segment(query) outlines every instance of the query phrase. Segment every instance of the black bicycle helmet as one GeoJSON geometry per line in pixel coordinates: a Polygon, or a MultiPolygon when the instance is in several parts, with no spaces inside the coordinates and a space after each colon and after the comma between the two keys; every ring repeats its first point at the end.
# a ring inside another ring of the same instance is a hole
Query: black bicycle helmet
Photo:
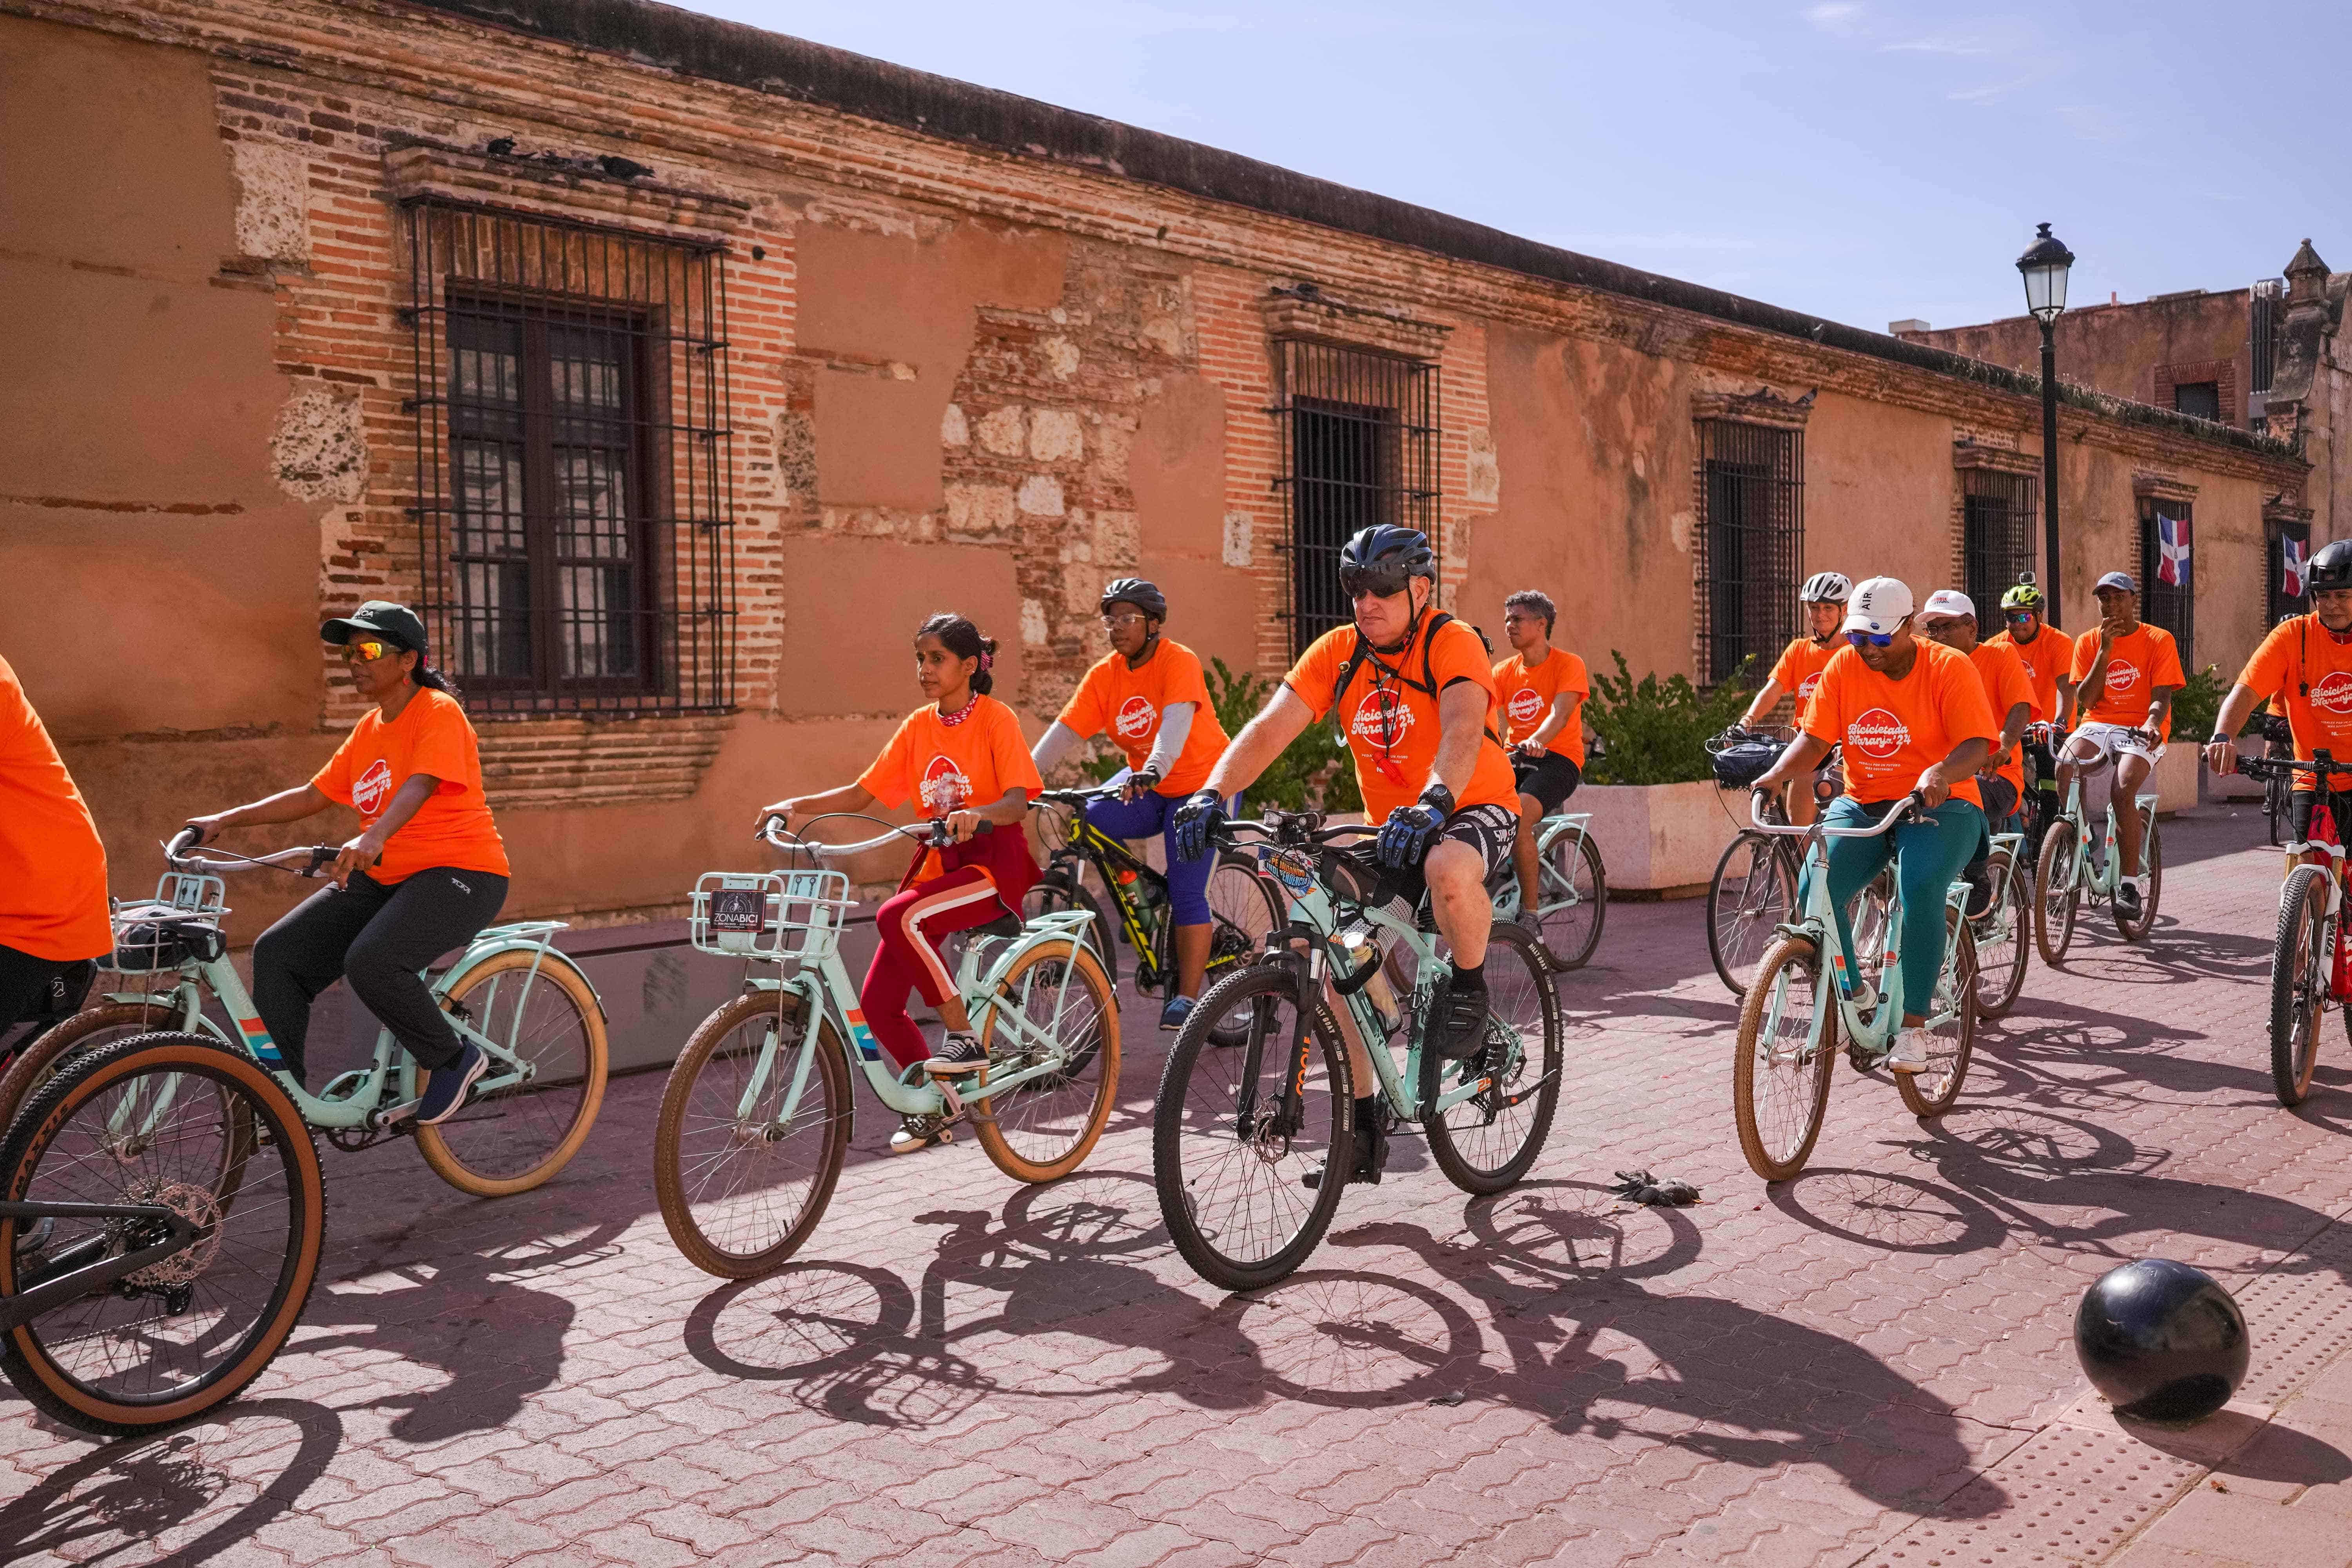
{"type": "Polygon", "coordinates": [[[1097,612],[1108,611],[1112,604],[1122,602],[1130,604],[1148,616],[1164,621],[1167,617],[1167,602],[1161,591],[1150,581],[1133,577],[1121,577],[1107,584],[1099,596],[1097,612]]]}
{"type": "Polygon", "coordinates": [[[2336,541],[2322,547],[2310,559],[2305,574],[2305,591],[2352,588],[2352,541],[2336,541]]]}
{"type": "Polygon", "coordinates": [[[1437,578],[1436,556],[1426,536],[1418,531],[1393,524],[1381,524],[1364,528],[1351,536],[1341,549],[1339,562],[1342,566],[1370,567],[1381,565],[1402,565],[1410,575],[1437,578]]]}

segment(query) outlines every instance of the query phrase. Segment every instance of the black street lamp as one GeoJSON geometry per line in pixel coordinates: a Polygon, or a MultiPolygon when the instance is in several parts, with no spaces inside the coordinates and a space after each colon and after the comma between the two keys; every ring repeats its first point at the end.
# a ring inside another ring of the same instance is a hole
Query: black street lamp
{"type": "Polygon", "coordinates": [[[2054,322],[2065,308],[2069,268],[2075,258],[2063,243],[2052,236],[2050,223],[2040,223],[2036,240],[2016,262],[2023,279],[2029,311],[2039,322],[2042,339],[2041,377],[2042,398],[2043,490],[2047,588],[2044,596],[2044,614],[2049,625],[2058,626],[2063,585],[2058,525],[2057,398],[2054,363],[2054,322]]]}

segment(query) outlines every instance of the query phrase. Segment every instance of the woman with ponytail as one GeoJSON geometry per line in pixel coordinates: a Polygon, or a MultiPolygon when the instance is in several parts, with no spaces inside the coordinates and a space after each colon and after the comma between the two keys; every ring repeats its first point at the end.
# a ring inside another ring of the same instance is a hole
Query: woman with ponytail
{"type": "MultiPolygon", "coordinates": [[[[1019,826],[1042,783],[1013,710],[991,696],[996,644],[964,616],[942,613],[926,619],[915,635],[917,677],[927,701],[907,717],[872,765],[851,785],[776,802],[760,815],[794,819],[915,802],[922,817],[945,821],[952,843],[943,850],[923,850],[877,914],[878,946],[862,988],[864,1022],[902,1073],[920,1067],[935,1077],[976,1071],[984,1057],[936,943],[948,933],[1017,915],[1024,896],[1040,874],[1019,826]],[[938,1056],[930,1058],[907,1005],[909,990],[919,990],[946,1025],[947,1037],[938,1056]]],[[[892,1153],[911,1152],[937,1142],[950,1120],[910,1119],[890,1140],[892,1153]]]]}

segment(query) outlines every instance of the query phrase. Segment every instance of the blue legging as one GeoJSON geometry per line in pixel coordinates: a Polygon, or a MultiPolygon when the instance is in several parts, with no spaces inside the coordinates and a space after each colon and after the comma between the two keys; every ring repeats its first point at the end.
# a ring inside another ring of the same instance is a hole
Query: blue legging
{"type": "MultiPolygon", "coordinates": [[[[1929,1011],[1935,984],[1944,958],[1946,893],[1984,841],[1988,830],[1983,812],[1973,803],[1950,798],[1925,818],[1906,822],[1875,837],[1832,839],[1828,847],[1829,894],[1847,952],[1853,952],[1848,905],[1893,858],[1895,861],[1905,917],[1898,941],[1905,1011],[1923,1015],[1929,1011]]],[[[1843,795],[1829,806],[1823,820],[1832,828],[1865,826],[1881,821],[1897,802],[1862,804],[1843,795]]]]}
{"type": "MultiPolygon", "coordinates": [[[[1177,854],[1173,837],[1173,816],[1182,799],[1152,793],[1128,803],[1107,798],[1087,807],[1087,819],[1095,827],[1112,837],[1133,840],[1160,834],[1165,852],[1172,920],[1179,926],[1208,924],[1213,918],[1205,889],[1214,865],[1214,856],[1207,855],[1187,862],[1177,854]]],[[[1126,775],[1122,773],[1108,783],[1120,783],[1126,775]]]]}

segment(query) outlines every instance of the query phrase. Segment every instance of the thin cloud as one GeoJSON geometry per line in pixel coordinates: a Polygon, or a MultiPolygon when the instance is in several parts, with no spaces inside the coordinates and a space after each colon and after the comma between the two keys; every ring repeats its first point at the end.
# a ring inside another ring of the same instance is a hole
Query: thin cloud
{"type": "Polygon", "coordinates": [[[2135,139],[2138,133],[2137,125],[2126,115],[2103,106],[2084,104],[2060,107],[2053,111],[2063,125],[2083,140],[2109,144],[2122,143],[2135,139]]]}
{"type": "Polygon", "coordinates": [[[1855,40],[1877,53],[1907,56],[1968,71],[1972,79],[1948,87],[1944,95],[1948,100],[1976,104],[1992,104],[2071,70],[2074,59],[2033,23],[2016,17],[1988,16],[1950,23],[1925,29],[1883,18],[1857,0],[1825,0],[1806,11],[1806,18],[1822,30],[1855,40]]]}

